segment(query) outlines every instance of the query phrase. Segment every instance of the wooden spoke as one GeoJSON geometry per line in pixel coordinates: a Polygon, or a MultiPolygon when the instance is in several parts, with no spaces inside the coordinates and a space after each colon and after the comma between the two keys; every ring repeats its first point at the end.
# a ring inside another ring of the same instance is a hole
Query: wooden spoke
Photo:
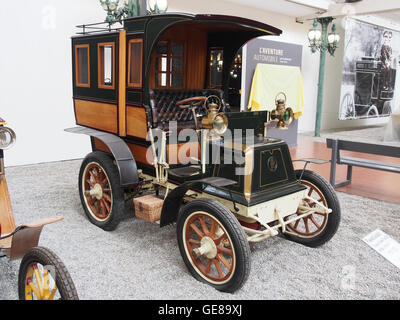
{"type": "Polygon", "coordinates": [[[197,226],[193,223],[191,224],[190,225],[191,229],[198,235],[200,239],[205,235],[197,228],[197,226]]]}
{"type": "Polygon", "coordinates": [[[321,227],[315,220],[313,216],[311,214],[310,219],[312,222],[317,228],[318,229],[322,228],[321,227]]]}
{"type": "Polygon", "coordinates": [[[86,179],[86,181],[90,187],[94,187],[95,183],[93,183],[90,179],[86,179]]]}
{"type": "Polygon", "coordinates": [[[218,253],[219,252],[223,253],[233,256],[233,253],[231,249],[226,248],[222,246],[217,246],[218,253]]]}
{"type": "Polygon", "coordinates": [[[107,203],[104,198],[102,199],[101,200],[108,214],[110,211],[110,207],[107,203]]]}
{"type": "Polygon", "coordinates": [[[218,254],[217,257],[224,265],[228,270],[231,270],[231,266],[224,256],[222,254],[218,254]]]}
{"type": "Polygon", "coordinates": [[[202,230],[205,235],[208,235],[209,233],[209,231],[204,220],[204,217],[200,217],[199,219],[200,221],[201,227],[202,225],[202,230]]]}
{"type": "Polygon", "coordinates": [[[100,205],[101,212],[103,217],[106,217],[106,211],[103,201],[99,201],[100,205]]]}
{"type": "Polygon", "coordinates": [[[211,260],[209,259],[207,259],[207,263],[205,272],[208,274],[210,273],[211,269],[211,260]]]}
{"type": "Polygon", "coordinates": [[[196,246],[201,246],[201,245],[200,241],[192,239],[190,239],[187,241],[191,244],[198,245],[196,246]]]}
{"type": "Polygon", "coordinates": [[[112,203],[112,200],[110,196],[104,193],[103,192],[103,197],[107,202],[112,203]]]}
{"type": "Polygon", "coordinates": [[[215,239],[213,239],[216,245],[219,245],[223,239],[225,239],[226,236],[225,233],[223,234],[219,237],[215,239]]]}
{"type": "Polygon", "coordinates": [[[211,219],[211,225],[209,235],[209,237],[213,238],[215,234],[216,224],[213,219],[212,221],[211,219]]]}
{"type": "Polygon", "coordinates": [[[219,277],[222,278],[223,276],[222,270],[218,259],[213,259],[212,261],[214,264],[218,273],[219,277]]]}
{"type": "Polygon", "coordinates": [[[306,233],[309,233],[308,218],[309,217],[305,217],[304,219],[303,217],[304,224],[306,231],[306,233]]]}

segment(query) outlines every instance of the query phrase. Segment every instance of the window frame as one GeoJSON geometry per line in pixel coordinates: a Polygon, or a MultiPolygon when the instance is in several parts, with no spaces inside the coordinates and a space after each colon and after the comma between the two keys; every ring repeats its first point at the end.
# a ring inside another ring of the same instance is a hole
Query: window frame
{"type": "Polygon", "coordinates": [[[143,47],[144,43],[143,38],[139,37],[135,38],[132,38],[128,40],[128,65],[127,80],[127,84],[128,88],[142,88],[143,86],[143,47]],[[140,66],[139,71],[140,77],[140,81],[135,83],[136,82],[130,82],[132,69],[131,66],[131,55],[132,43],[140,43],[141,45],[141,49],[140,66]]]}
{"type": "Polygon", "coordinates": [[[163,55],[155,52],[154,69],[154,85],[156,89],[184,89],[186,84],[186,41],[182,40],[183,41],[176,41],[168,39],[163,39],[159,42],[167,42],[167,56],[166,54],[167,62],[167,66],[166,71],[161,71],[156,68],[156,62],[158,58],[163,57],[163,55]],[[171,60],[176,59],[182,60],[182,72],[171,71],[171,60]],[[171,86],[171,75],[175,74],[182,75],[182,86],[171,86]],[[174,56],[172,53],[172,46],[175,44],[181,44],[183,47],[183,56],[174,56]],[[166,86],[158,86],[159,78],[162,74],[166,74],[166,86]]]}
{"type": "Polygon", "coordinates": [[[91,84],[90,62],[90,45],[88,44],[78,44],[80,45],[75,45],[75,83],[76,87],[90,88],[91,84]],[[80,71],[79,56],[79,49],[83,49],[81,48],[86,48],[88,52],[88,62],[87,66],[88,70],[88,83],[80,83],[79,78],[80,71]]]}
{"type": "Polygon", "coordinates": [[[116,75],[115,70],[116,70],[115,66],[116,62],[115,51],[115,43],[113,42],[108,42],[104,43],[98,43],[97,47],[98,53],[98,88],[102,89],[115,90],[115,79],[116,75]],[[102,55],[101,53],[102,48],[103,48],[108,46],[112,46],[112,85],[106,85],[102,82],[104,82],[104,50],[102,55]]]}
{"type": "MultiPolygon", "coordinates": [[[[213,89],[221,89],[223,86],[222,81],[223,83],[223,79],[221,79],[221,84],[219,85],[213,85],[211,82],[211,74],[212,72],[211,67],[212,69],[211,63],[212,63],[211,59],[211,55],[212,51],[216,51],[218,50],[222,51],[222,60],[225,65],[225,59],[224,61],[225,56],[225,52],[224,47],[211,47],[209,48],[208,57],[208,88],[213,89]]],[[[222,70],[222,78],[223,76],[223,68],[222,70]]]]}

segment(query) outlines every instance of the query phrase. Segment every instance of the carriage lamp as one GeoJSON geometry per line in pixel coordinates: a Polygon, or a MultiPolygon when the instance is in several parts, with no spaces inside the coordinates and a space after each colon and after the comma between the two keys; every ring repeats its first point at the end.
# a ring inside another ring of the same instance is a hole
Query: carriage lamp
{"type": "Polygon", "coordinates": [[[277,123],[276,129],[283,130],[289,129],[288,128],[288,127],[292,122],[294,118],[294,113],[292,109],[286,107],[286,95],[282,92],[277,95],[276,100],[276,109],[271,112],[270,119],[272,121],[276,121],[277,123]],[[285,99],[277,99],[279,95],[283,95],[285,99]]]}
{"type": "Polygon", "coordinates": [[[15,144],[16,140],[16,135],[14,131],[8,127],[0,126],[0,150],[5,150],[10,148],[15,144]]]}
{"type": "Polygon", "coordinates": [[[324,17],[315,19],[314,18],[313,28],[309,30],[308,34],[308,38],[310,46],[312,53],[319,51],[320,53],[319,81],[318,87],[317,110],[316,115],[315,132],[315,136],[319,137],[320,135],[322,112],[324,85],[325,72],[326,52],[328,51],[331,56],[333,56],[338,46],[340,40],[340,36],[336,32],[336,27],[334,23],[332,26],[332,30],[328,35],[328,27],[335,18],[329,17],[324,17]],[[321,24],[322,29],[318,29],[318,24],[321,24]]]}
{"type": "Polygon", "coordinates": [[[228,119],[225,114],[221,113],[219,113],[219,106],[215,103],[210,103],[207,116],[202,119],[202,125],[204,129],[210,129],[212,134],[213,133],[219,135],[223,135],[226,131],[228,127],[228,119]]]}
{"type": "Polygon", "coordinates": [[[148,0],[148,4],[150,11],[150,13],[155,14],[164,13],[167,11],[168,7],[168,0],[148,0]]]}

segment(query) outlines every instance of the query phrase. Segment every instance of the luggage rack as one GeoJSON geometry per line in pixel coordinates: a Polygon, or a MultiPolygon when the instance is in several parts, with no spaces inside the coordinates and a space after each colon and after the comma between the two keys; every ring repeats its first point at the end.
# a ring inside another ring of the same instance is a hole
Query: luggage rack
{"type": "MultiPolygon", "coordinates": [[[[112,25],[116,23],[117,22],[99,22],[101,23],[86,24],[75,26],[83,31],[77,32],[77,34],[82,35],[88,35],[98,33],[111,32],[123,30],[123,27],[113,27],[112,25]]],[[[119,22],[118,22],[118,23],[122,24],[119,22]]]]}

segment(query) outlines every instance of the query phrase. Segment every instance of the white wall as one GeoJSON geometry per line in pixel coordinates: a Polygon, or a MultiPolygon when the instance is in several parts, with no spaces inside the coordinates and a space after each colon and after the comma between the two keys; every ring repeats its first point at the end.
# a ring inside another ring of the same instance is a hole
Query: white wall
{"type": "Polygon", "coordinates": [[[0,19],[2,23],[2,44],[0,52],[0,116],[6,120],[9,126],[15,130],[17,135],[17,144],[11,149],[6,151],[5,160],[6,166],[55,161],[82,157],[90,151],[89,138],[66,133],[64,129],[75,125],[72,100],[71,51],[70,37],[76,33],[76,25],[84,23],[97,22],[104,20],[104,12],[96,0],[70,0],[66,1],[54,0],[23,0],[18,2],[12,1],[2,1],[2,7],[0,11],[0,19]]]}
{"type": "MultiPolygon", "coordinates": [[[[81,158],[90,152],[89,138],[66,133],[64,129],[75,125],[72,100],[71,57],[70,37],[78,30],[74,27],[79,24],[104,21],[105,13],[100,6],[98,0],[20,0],[17,7],[14,1],[3,1],[0,16],[3,26],[8,26],[2,33],[2,49],[0,53],[0,114],[17,133],[18,143],[11,149],[6,151],[5,164],[9,166],[81,158]],[[11,14],[17,10],[18,14],[11,14]]],[[[305,101],[304,115],[299,121],[299,131],[312,131],[314,127],[316,103],[319,57],[310,53],[306,37],[311,24],[297,24],[293,18],[220,0],[169,0],[169,12],[207,13],[237,15],[270,24],[283,30],[282,36],[267,38],[272,40],[296,43],[304,46],[303,53],[303,69],[305,101]]]]}

